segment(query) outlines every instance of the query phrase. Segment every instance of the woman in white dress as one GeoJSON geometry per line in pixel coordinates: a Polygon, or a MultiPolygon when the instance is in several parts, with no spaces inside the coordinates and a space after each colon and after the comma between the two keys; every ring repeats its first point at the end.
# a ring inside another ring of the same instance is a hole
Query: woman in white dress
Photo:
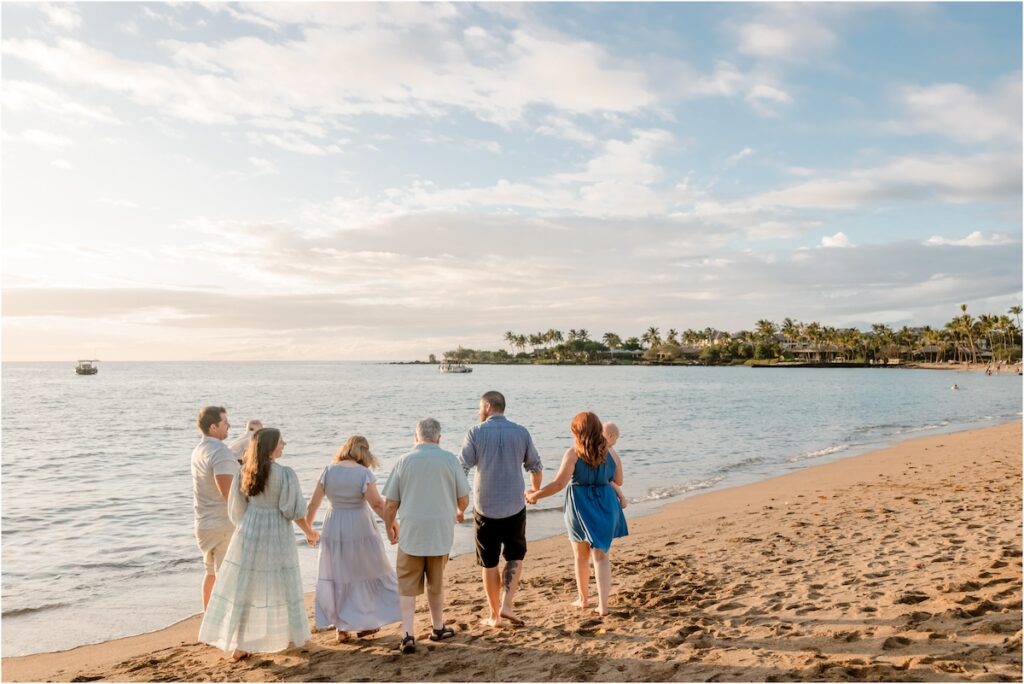
{"type": "Polygon", "coordinates": [[[272,652],[307,643],[310,631],[305,611],[297,550],[291,526],[292,520],[301,528],[312,547],[320,536],[304,520],[306,509],[297,476],[292,469],[275,462],[282,454],[285,443],[278,429],[264,428],[255,433],[243,456],[242,469],[233,481],[228,502],[229,515],[236,528],[218,575],[199,633],[199,640],[231,653],[231,660],[236,661],[252,652],[272,652]]]}
{"type": "Polygon", "coordinates": [[[334,462],[324,470],[315,488],[307,509],[306,522],[311,525],[325,496],[331,504],[322,527],[315,609],[316,625],[318,629],[335,626],[338,642],[346,641],[351,631],[361,638],[377,632],[382,626],[400,621],[401,617],[395,568],[387,558],[381,536],[375,525],[371,509],[383,518],[384,502],[376,487],[376,478],[371,470],[379,467],[366,439],[358,434],[349,438],[334,457],[334,462]]]}

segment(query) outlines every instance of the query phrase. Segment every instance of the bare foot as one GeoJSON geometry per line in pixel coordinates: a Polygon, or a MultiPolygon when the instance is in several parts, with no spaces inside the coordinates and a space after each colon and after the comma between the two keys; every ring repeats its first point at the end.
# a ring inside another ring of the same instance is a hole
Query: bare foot
{"type": "Polygon", "coordinates": [[[571,604],[574,607],[582,609],[587,609],[589,606],[589,602],[590,601],[578,598],[571,604]]]}
{"type": "Polygon", "coordinates": [[[607,608],[603,609],[603,610],[599,608],[595,608],[591,611],[601,617],[603,617],[607,616],[609,612],[607,608]]]}
{"type": "Polygon", "coordinates": [[[485,626],[495,628],[502,628],[502,623],[500,617],[497,618],[493,617],[489,617],[481,620],[480,623],[485,626]]]}
{"type": "Polygon", "coordinates": [[[235,649],[230,657],[230,662],[238,662],[243,659],[251,655],[251,653],[235,649]]]}
{"type": "Polygon", "coordinates": [[[337,630],[336,635],[337,643],[343,643],[349,641],[349,633],[341,630],[337,630]]]}
{"type": "Polygon", "coordinates": [[[521,626],[526,623],[513,612],[509,611],[505,611],[501,613],[501,617],[507,620],[514,625],[521,626]]]}

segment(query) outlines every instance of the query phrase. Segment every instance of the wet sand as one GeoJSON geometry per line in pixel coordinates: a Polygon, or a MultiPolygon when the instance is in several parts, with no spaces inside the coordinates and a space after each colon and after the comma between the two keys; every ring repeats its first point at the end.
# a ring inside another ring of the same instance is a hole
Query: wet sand
{"type": "Polygon", "coordinates": [[[630,522],[631,534],[611,549],[614,580],[612,614],[602,619],[569,606],[575,595],[570,548],[564,536],[531,543],[517,608],[529,625],[494,630],[478,625],[485,606],[478,570],[469,555],[452,560],[447,575],[447,621],[460,631],[456,638],[437,645],[426,640],[427,618],[422,598],[417,620],[421,632],[417,654],[399,655],[397,625],[365,640],[336,645],[332,631],[318,632],[307,646],[230,664],[211,648],[195,642],[199,619],[192,618],[157,632],[63,652],[2,659],[3,681],[474,681],[929,680],[1021,681],[1021,425],[1015,423],[974,431],[910,440],[889,448],[750,485],[696,496],[630,522]]]}

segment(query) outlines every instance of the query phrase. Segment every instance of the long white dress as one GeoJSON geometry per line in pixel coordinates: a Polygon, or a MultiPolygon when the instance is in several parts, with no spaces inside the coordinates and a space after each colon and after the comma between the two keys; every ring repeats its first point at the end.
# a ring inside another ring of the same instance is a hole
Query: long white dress
{"type": "Polygon", "coordinates": [[[297,476],[292,469],[274,462],[264,491],[251,498],[241,492],[241,473],[233,479],[228,504],[229,515],[236,528],[221,566],[199,633],[199,640],[228,652],[235,650],[258,652],[274,652],[306,643],[311,636],[304,604],[296,541],[291,522],[304,516],[306,507],[297,476]]]}

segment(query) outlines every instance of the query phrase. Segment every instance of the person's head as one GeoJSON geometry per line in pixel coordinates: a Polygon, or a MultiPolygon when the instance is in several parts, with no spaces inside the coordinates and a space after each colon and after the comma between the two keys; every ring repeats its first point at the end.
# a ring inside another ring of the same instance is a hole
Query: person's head
{"type": "Polygon", "coordinates": [[[222,440],[227,437],[230,426],[227,417],[226,408],[219,406],[205,406],[200,409],[197,420],[197,426],[204,435],[222,440]]]}
{"type": "Polygon", "coordinates": [[[346,460],[351,460],[369,469],[376,469],[379,465],[377,458],[371,453],[367,439],[360,435],[353,435],[347,439],[343,446],[339,449],[334,458],[334,463],[339,463],[346,460]]]}
{"type": "Polygon", "coordinates": [[[416,443],[431,443],[435,444],[439,443],[441,431],[440,423],[434,418],[428,417],[418,421],[416,428],[416,443]]]}
{"type": "Polygon", "coordinates": [[[249,496],[255,496],[263,491],[270,474],[272,461],[281,456],[286,443],[282,437],[280,431],[274,428],[263,428],[255,432],[242,458],[241,481],[241,491],[249,496]]]}
{"type": "Polygon", "coordinates": [[[263,428],[262,422],[258,419],[250,419],[247,423],[247,432],[254,432],[258,430],[263,428]]]}
{"type": "Polygon", "coordinates": [[[607,422],[603,424],[603,434],[606,440],[608,449],[614,447],[620,435],[619,429],[615,423],[611,422],[607,422]]]}
{"type": "Polygon", "coordinates": [[[585,411],[576,415],[571,424],[570,429],[574,439],[574,449],[580,459],[584,460],[589,465],[595,468],[601,465],[605,460],[608,448],[606,440],[602,432],[602,423],[594,413],[585,411]]]}
{"type": "Polygon", "coordinates": [[[484,421],[492,415],[500,415],[504,413],[505,409],[505,398],[500,392],[494,391],[488,391],[483,394],[480,399],[479,412],[480,420],[484,421]]]}

